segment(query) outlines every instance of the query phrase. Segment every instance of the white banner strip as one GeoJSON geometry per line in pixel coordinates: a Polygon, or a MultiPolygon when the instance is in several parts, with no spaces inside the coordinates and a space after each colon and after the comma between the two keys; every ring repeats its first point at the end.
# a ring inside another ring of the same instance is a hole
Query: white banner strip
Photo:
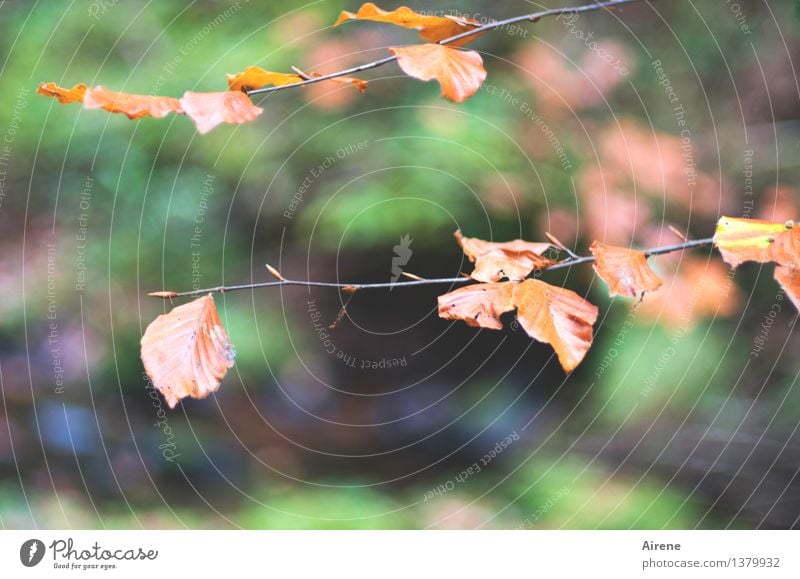
{"type": "Polygon", "coordinates": [[[515,577],[571,577],[583,572],[592,577],[800,577],[800,534],[790,531],[284,531],[0,531],[0,578],[95,576],[120,578],[164,577],[172,571],[182,577],[247,577],[256,573],[260,577],[370,578],[445,577],[485,579],[515,577]]]}

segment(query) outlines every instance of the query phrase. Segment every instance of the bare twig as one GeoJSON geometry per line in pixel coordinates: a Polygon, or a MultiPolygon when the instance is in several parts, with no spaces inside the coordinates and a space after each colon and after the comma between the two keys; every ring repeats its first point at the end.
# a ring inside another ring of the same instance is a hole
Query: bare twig
{"type": "MultiPolygon", "coordinates": [[[[533,13],[490,22],[438,42],[443,45],[450,44],[462,39],[521,22],[536,22],[544,17],[580,13],[598,10],[609,10],[621,5],[637,2],[641,2],[645,0],[608,0],[580,6],[549,9],[533,13]]],[[[355,74],[378,67],[396,61],[397,57],[393,55],[364,64],[324,75],[311,77],[297,83],[266,87],[245,91],[248,96],[272,93],[282,90],[300,87],[343,76],[355,74]]],[[[308,76],[300,74],[303,78],[308,76]]],[[[293,67],[296,72],[301,72],[293,67]]]]}
{"type": "Polygon", "coordinates": [[[549,232],[545,232],[545,236],[559,249],[560,249],[569,255],[573,259],[577,259],[580,257],[567,247],[557,238],[549,232]]]}
{"type": "MultiPolygon", "coordinates": [[[[278,281],[262,282],[208,288],[182,292],[164,291],[153,292],[148,295],[165,299],[170,299],[180,297],[194,297],[211,293],[219,293],[268,287],[285,286],[294,286],[336,288],[349,292],[372,289],[385,289],[403,287],[431,285],[454,285],[476,281],[469,277],[421,279],[402,282],[352,283],[325,282],[283,279],[278,281]]],[[[713,245],[713,237],[704,239],[690,240],[682,243],[651,248],[643,250],[646,256],[659,255],[687,249],[713,245]]],[[[537,272],[568,268],[577,265],[594,262],[595,257],[590,255],[567,259],[544,268],[537,272]]]]}

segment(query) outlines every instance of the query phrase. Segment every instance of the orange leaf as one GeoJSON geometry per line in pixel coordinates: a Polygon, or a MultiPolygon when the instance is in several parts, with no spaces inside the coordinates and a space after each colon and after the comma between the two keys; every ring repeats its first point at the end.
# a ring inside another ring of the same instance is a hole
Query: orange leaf
{"type": "Polygon", "coordinates": [[[153,384],[164,396],[171,409],[184,397],[204,398],[218,389],[222,379],[233,364],[235,352],[222,325],[212,298],[210,294],[173,309],[169,313],[161,315],[148,326],[141,340],[141,354],[145,369],[153,384]]]}
{"type": "Polygon", "coordinates": [[[393,47],[388,50],[398,57],[398,63],[403,72],[412,77],[424,81],[437,80],[441,86],[443,96],[455,102],[462,102],[477,92],[486,77],[486,71],[483,67],[480,55],[474,51],[461,50],[437,44],[425,44],[402,47],[393,47]]]}
{"type": "Polygon", "coordinates": [[[529,336],[541,342],[548,343],[554,348],[565,371],[571,371],[581,362],[593,342],[592,327],[597,318],[598,309],[572,291],[537,280],[526,280],[520,283],[511,282],[478,284],[453,291],[438,298],[440,318],[463,320],[469,325],[501,330],[500,314],[517,309],[517,320],[529,336]]]}
{"type": "Polygon", "coordinates": [[[779,283],[798,310],[800,310],[800,270],[793,267],[783,266],[776,266],[774,273],[774,279],[779,283]]]}
{"type": "Polygon", "coordinates": [[[226,75],[230,90],[233,91],[246,91],[261,88],[265,86],[272,85],[278,86],[297,83],[303,80],[299,75],[295,74],[278,73],[264,70],[265,69],[255,66],[248,66],[244,71],[234,75],[230,74],[226,75]]]}
{"type": "Polygon", "coordinates": [[[438,308],[439,316],[446,319],[455,319],[465,321],[468,325],[500,330],[502,326],[500,315],[515,309],[512,300],[513,285],[508,283],[488,283],[486,284],[477,284],[464,287],[438,297],[438,308]]]}
{"type": "Polygon", "coordinates": [[[485,282],[493,282],[505,278],[512,280],[522,280],[533,271],[552,265],[554,261],[541,255],[550,247],[551,243],[536,243],[517,240],[501,243],[484,241],[480,239],[463,237],[460,230],[455,232],[455,236],[459,244],[468,258],[475,263],[475,270],[469,275],[474,279],[485,282]]]}
{"type": "Polygon", "coordinates": [[[57,98],[61,104],[66,104],[78,102],[83,102],[87,88],[85,84],[81,83],[74,86],[70,89],[63,88],[52,82],[41,83],[37,89],[37,93],[47,96],[57,98]]]}
{"type": "Polygon", "coordinates": [[[624,295],[634,297],[642,295],[646,292],[656,290],[662,285],[662,281],[651,269],[643,252],[621,247],[611,246],[594,241],[590,247],[591,252],[595,257],[594,269],[601,278],[609,285],[609,296],[624,295]]]}
{"type": "Polygon", "coordinates": [[[110,91],[101,86],[97,86],[87,90],[83,102],[86,109],[100,108],[113,113],[123,113],[130,119],[136,119],[146,116],[161,118],[172,112],[180,114],[183,112],[180,102],[176,98],[169,97],[132,94],[110,91]]]}
{"type": "MultiPolygon", "coordinates": [[[[723,260],[735,268],[744,261],[769,262],[775,259],[772,247],[774,240],[781,234],[793,229],[791,222],[782,223],[753,219],[742,219],[722,217],[718,223],[714,237],[714,243],[721,253],[723,260]]],[[[786,258],[786,254],[781,257],[786,258]]]]}
{"type": "Polygon", "coordinates": [[[564,370],[569,373],[583,360],[593,341],[592,328],[598,316],[598,308],[571,291],[536,280],[528,280],[516,285],[513,294],[513,303],[518,308],[517,319],[528,335],[537,340],[549,344],[553,347],[564,370]]]}
{"type": "MultiPolygon", "coordinates": [[[[337,26],[348,20],[365,20],[388,23],[410,29],[418,30],[422,39],[432,42],[437,42],[457,35],[480,26],[479,21],[469,18],[454,16],[442,16],[426,15],[415,12],[408,7],[402,6],[392,11],[386,11],[369,2],[362,5],[357,13],[342,11],[334,26],[337,26]]],[[[453,46],[460,46],[477,38],[480,34],[476,34],[452,43],[453,46]]]]}
{"type": "Polygon", "coordinates": [[[179,102],[186,114],[191,117],[195,124],[199,133],[203,134],[207,133],[221,123],[228,123],[239,124],[253,121],[263,112],[262,108],[256,107],[244,93],[237,91],[204,93],[186,92],[179,102]]]}

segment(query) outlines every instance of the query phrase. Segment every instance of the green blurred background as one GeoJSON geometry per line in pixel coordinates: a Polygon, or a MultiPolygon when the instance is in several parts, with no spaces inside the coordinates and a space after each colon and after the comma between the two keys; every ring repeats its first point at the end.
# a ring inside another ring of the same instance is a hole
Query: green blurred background
{"type": "MultiPolygon", "coordinates": [[[[770,267],[742,266],[733,280],[711,250],[652,259],[666,286],[636,307],[630,300],[612,299],[589,267],[547,274],[545,280],[572,288],[601,307],[594,347],[578,371],[566,377],[547,346],[533,342],[514,325],[499,333],[439,320],[435,300],[446,286],[357,293],[336,329],[316,331],[334,321],[347,294],[325,289],[263,289],[216,296],[217,306],[237,351],[237,363],[214,396],[169,409],[148,386],[139,357],[139,340],[146,325],[170,306],[145,294],[271,279],[263,264],[272,263],[289,278],[328,281],[390,281],[395,246],[410,235],[412,255],[403,269],[424,277],[451,277],[469,269],[451,233],[497,240],[542,240],[546,230],[582,254],[593,240],[644,247],[679,242],[669,225],[691,238],[709,237],[719,215],[795,219],[800,165],[797,59],[800,36],[793,2],[657,1],[504,29],[474,41],[490,74],[480,92],[460,106],[439,98],[437,85],[408,79],[393,64],[371,71],[366,95],[339,84],[279,92],[254,101],[266,110],[255,123],[218,128],[202,138],[184,116],[135,121],[35,95],[38,82],[101,85],[126,92],[169,95],[225,89],[225,75],[253,66],[326,72],[383,57],[387,46],[417,42],[416,32],[357,22],[331,29],[339,10],[358,8],[354,2],[124,2],[0,3],[0,321],[0,524],[4,528],[783,528],[797,526],[800,513],[796,311],[774,283],[770,267]]],[[[460,1],[409,6],[486,19],[529,13],[554,3],[460,1]]]]}

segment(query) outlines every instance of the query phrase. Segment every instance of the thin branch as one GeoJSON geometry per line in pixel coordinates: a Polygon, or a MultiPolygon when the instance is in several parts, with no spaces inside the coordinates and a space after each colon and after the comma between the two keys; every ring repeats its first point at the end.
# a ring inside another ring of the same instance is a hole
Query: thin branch
{"type": "MultiPolygon", "coordinates": [[[[473,278],[465,277],[448,278],[422,279],[401,282],[355,283],[323,282],[285,279],[277,281],[263,282],[215,287],[182,292],[162,291],[154,292],[147,295],[164,299],[170,299],[178,297],[194,297],[211,293],[225,293],[235,291],[278,286],[294,286],[336,288],[351,292],[370,289],[379,289],[431,285],[451,285],[474,282],[473,278]]],[[[686,249],[713,245],[713,238],[707,238],[696,240],[690,240],[682,243],[663,246],[643,250],[646,256],[660,255],[686,249]]],[[[567,268],[577,265],[592,262],[596,259],[592,255],[567,259],[539,270],[535,273],[567,268]]]]}
{"type": "MultiPolygon", "coordinates": [[[[580,13],[604,9],[609,10],[621,5],[645,1],[643,0],[609,0],[586,5],[549,9],[529,14],[512,17],[507,19],[490,22],[446,39],[440,40],[438,44],[447,45],[462,39],[521,22],[536,22],[544,17],[580,13]]],[[[249,96],[272,93],[282,90],[300,87],[343,76],[355,74],[378,67],[396,61],[397,57],[393,55],[384,58],[329,74],[308,78],[300,82],[276,86],[264,87],[245,92],[249,96]]]]}

